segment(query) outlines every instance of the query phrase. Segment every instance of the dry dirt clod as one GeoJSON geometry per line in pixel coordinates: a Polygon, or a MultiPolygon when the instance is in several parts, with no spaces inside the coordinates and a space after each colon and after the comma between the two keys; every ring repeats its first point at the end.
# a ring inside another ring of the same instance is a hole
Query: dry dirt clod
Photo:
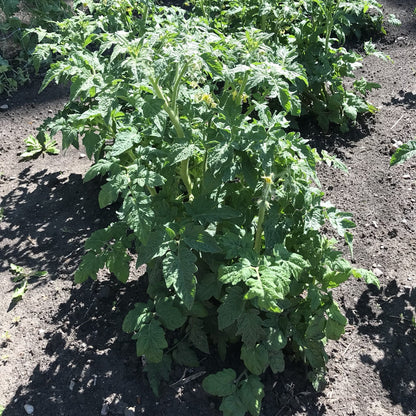
{"type": "Polygon", "coordinates": [[[30,404],[26,404],[24,405],[24,409],[26,413],[26,414],[30,415],[34,413],[34,407],[30,404]]]}
{"type": "Polygon", "coordinates": [[[109,405],[106,403],[104,403],[101,410],[100,415],[103,416],[107,416],[109,412],[109,405]]]}
{"type": "Polygon", "coordinates": [[[377,276],[375,277],[380,277],[384,274],[382,270],[378,268],[374,268],[376,269],[373,269],[373,273],[377,276]]]}

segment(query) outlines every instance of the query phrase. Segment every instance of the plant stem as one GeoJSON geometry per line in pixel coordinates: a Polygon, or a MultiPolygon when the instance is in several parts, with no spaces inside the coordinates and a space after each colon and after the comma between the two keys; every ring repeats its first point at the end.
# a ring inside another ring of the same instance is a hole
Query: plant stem
{"type": "Polygon", "coordinates": [[[188,63],[185,63],[180,71],[178,70],[175,78],[174,87],[173,86],[171,101],[173,106],[173,110],[177,117],[177,99],[179,90],[180,82],[188,67],[188,63]]]}
{"type": "MultiPolygon", "coordinates": [[[[180,123],[179,117],[169,104],[169,103],[159,86],[156,80],[149,78],[151,84],[157,97],[163,100],[163,109],[167,112],[170,119],[174,127],[176,132],[179,139],[184,139],[185,135],[184,131],[180,123]]],[[[189,157],[181,162],[180,171],[180,176],[187,190],[188,194],[189,201],[193,201],[194,197],[192,192],[193,188],[193,184],[190,178],[189,171],[189,157]]]]}
{"type": "Polygon", "coordinates": [[[269,205],[268,201],[269,193],[270,195],[272,181],[271,177],[265,177],[263,186],[262,197],[259,204],[259,210],[255,240],[254,251],[259,255],[261,250],[262,245],[263,227],[265,216],[266,211],[269,205]]]}
{"type": "Polygon", "coordinates": [[[153,187],[147,185],[147,188],[151,196],[156,196],[157,194],[156,189],[153,187]]]}

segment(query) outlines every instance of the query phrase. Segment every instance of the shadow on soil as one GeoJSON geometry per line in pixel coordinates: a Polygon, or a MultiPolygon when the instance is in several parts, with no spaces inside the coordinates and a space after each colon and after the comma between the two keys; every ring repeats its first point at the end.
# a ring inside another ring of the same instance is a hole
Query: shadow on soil
{"type": "Polygon", "coordinates": [[[358,327],[359,332],[368,336],[375,347],[382,351],[384,357],[375,361],[370,354],[363,354],[361,360],[375,369],[379,375],[383,385],[393,403],[401,405],[405,414],[416,415],[416,326],[415,322],[416,288],[405,287],[404,290],[399,288],[395,281],[391,281],[382,293],[375,294],[370,289],[363,293],[357,303],[356,308],[359,316],[354,316],[352,319],[358,327]]]}
{"type": "MultiPolygon", "coordinates": [[[[74,271],[83,249],[83,241],[96,229],[107,225],[111,220],[110,210],[99,210],[97,201],[98,185],[91,183],[83,184],[81,175],[74,174],[64,176],[59,173],[48,173],[44,170],[33,174],[28,167],[20,173],[19,177],[13,180],[16,184],[13,190],[2,198],[3,220],[1,224],[2,234],[2,245],[0,249],[0,272],[7,271],[12,263],[35,270],[46,270],[52,278],[57,278],[61,274],[69,275],[74,271]]],[[[38,284],[42,283],[46,279],[39,279],[38,284]]]]}

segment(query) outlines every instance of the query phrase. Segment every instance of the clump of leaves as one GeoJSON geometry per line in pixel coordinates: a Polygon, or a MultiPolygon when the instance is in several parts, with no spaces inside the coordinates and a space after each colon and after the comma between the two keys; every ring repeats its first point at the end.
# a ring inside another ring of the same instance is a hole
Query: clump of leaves
{"type": "Polygon", "coordinates": [[[36,137],[32,135],[25,139],[24,142],[26,146],[26,151],[21,154],[20,158],[24,160],[37,158],[41,155],[47,153],[45,154],[55,155],[59,154],[59,150],[57,146],[57,142],[49,136],[49,134],[45,132],[44,134],[38,134],[36,137]]]}
{"type": "Polygon", "coordinates": [[[88,156],[96,161],[85,176],[84,182],[100,176],[104,179],[99,195],[100,208],[118,203],[117,221],[91,235],[85,245],[86,252],[75,275],[76,283],[97,278],[98,271],[106,266],[121,282],[127,282],[133,257],[137,266],[147,264],[147,301],[136,303],[123,322],[123,329],[135,339],[137,355],[146,357],[145,371],[156,395],[161,382],[168,380],[173,361],[189,367],[198,366],[201,357],[216,350],[223,362],[231,350],[238,350],[245,369],[238,375],[234,369],[226,368],[205,378],[203,385],[208,392],[222,397],[221,409],[225,415],[259,414],[264,393],[261,376],[269,367],[275,374],[285,369],[285,348],[289,348],[312,369],[312,378],[319,379],[327,361],[324,345],[328,339],[339,339],[347,323],[332,295],[332,290],[352,276],[379,284],[372,272],[352,267],[336,248],[336,241],[322,234],[324,224],[330,224],[345,242],[352,248],[351,214],[340,211],[324,200],[315,168],[323,160],[347,168],[325,153],[320,157],[298,133],[289,131],[288,117],[301,114],[300,91],[309,84],[295,51],[283,44],[267,42],[271,35],[253,27],[227,35],[207,25],[206,19],[186,16],[181,9],[156,7],[150,3],[121,0],[107,3],[75,2],[76,16],[61,23],[60,34],[38,32],[44,39],[37,53],[39,57],[58,52],[61,56],[46,75],[43,88],[54,79],[60,82],[71,81],[70,101],[62,112],[44,125],[52,135],[62,131],[63,147],[78,146],[81,138],[88,156]],[[270,99],[277,103],[273,110],[270,99]]]}
{"type": "Polygon", "coordinates": [[[30,33],[27,29],[34,27],[42,27],[46,30],[51,30],[56,27],[56,22],[70,15],[70,8],[64,1],[30,0],[23,1],[9,0],[0,0],[0,8],[1,12],[0,21],[0,94],[5,93],[9,95],[20,85],[28,81],[33,71],[32,53],[37,43],[37,38],[30,33]]]}
{"type": "Polygon", "coordinates": [[[390,162],[390,166],[403,163],[404,162],[410,158],[414,156],[416,156],[416,140],[410,140],[410,141],[400,146],[392,156],[390,162]]]}
{"type": "Polygon", "coordinates": [[[360,89],[346,90],[343,81],[345,77],[354,78],[354,72],[361,64],[362,57],[354,52],[348,51],[344,45],[347,38],[353,36],[361,40],[364,31],[384,32],[381,5],[374,0],[368,1],[355,0],[347,3],[339,0],[310,0],[302,1],[284,0],[277,2],[273,0],[257,1],[251,0],[244,2],[244,6],[234,0],[194,0],[192,13],[204,16],[214,26],[223,31],[233,31],[252,26],[274,35],[268,39],[272,42],[278,41],[295,52],[297,61],[305,68],[308,85],[299,85],[300,96],[302,103],[302,114],[313,114],[322,129],[328,130],[330,123],[338,124],[342,131],[347,131],[350,123],[356,121],[358,114],[375,111],[375,107],[366,101],[367,92],[380,85],[361,80],[360,89]]]}
{"type": "Polygon", "coordinates": [[[13,264],[10,264],[10,270],[13,275],[13,282],[16,283],[16,286],[13,293],[12,300],[17,302],[17,301],[21,300],[24,294],[28,289],[28,285],[30,277],[44,277],[49,273],[45,271],[34,271],[26,269],[21,266],[13,264]]]}

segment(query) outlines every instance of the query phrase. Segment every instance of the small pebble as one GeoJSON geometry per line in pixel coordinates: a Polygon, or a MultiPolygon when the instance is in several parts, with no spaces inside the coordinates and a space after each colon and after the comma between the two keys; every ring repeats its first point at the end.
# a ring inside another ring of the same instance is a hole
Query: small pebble
{"type": "Polygon", "coordinates": [[[3,111],[5,111],[9,109],[9,106],[6,104],[4,104],[0,106],[0,110],[3,111]]]}
{"type": "Polygon", "coordinates": [[[378,268],[374,268],[376,269],[373,269],[373,273],[377,276],[375,277],[381,277],[383,275],[383,271],[378,268]]]}
{"type": "Polygon", "coordinates": [[[73,391],[75,384],[75,380],[73,379],[71,379],[69,386],[69,390],[72,391],[73,391]]]}
{"type": "Polygon", "coordinates": [[[34,413],[34,408],[33,406],[29,404],[25,404],[24,407],[26,414],[30,415],[34,413]]]}
{"type": "Polygon", "coordinates": [[[80,153],[79,156],[80,159],[88,157],[87,156],[87,155],[83,153],[80,153]]]}
{"type": "Polygon", "coordinates": [[[129,408],[125,408],[124,412],[124,416],[135,416],[135,407],[127,407],[129,408]]]}
{"type": "Polygon", "coordinates": [[[412,177],[408,174],[404,174],[406,175],[403,175],[403,179],[409,179],[412,177]]]}

